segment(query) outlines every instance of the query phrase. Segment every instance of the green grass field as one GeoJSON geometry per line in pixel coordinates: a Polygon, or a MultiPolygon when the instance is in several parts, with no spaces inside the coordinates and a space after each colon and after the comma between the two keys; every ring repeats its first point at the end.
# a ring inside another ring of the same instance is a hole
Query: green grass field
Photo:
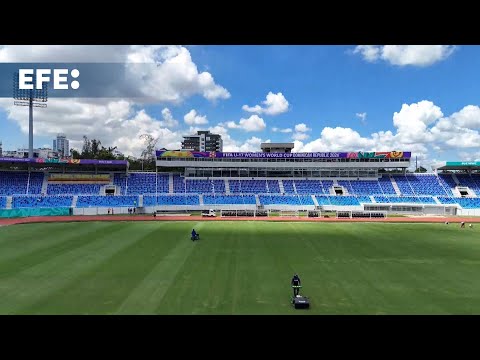
{"type": "Polygon", "coordinates": [[[0,314],[480,314],[480,227],[461,229],[455,224],[305,223],[231,222],[93,222],[17,225],[0,228],[0,314]],[[311,310],[294,310],[289,301],[291,296],[290,279],[296,270],[303,281],[303,294],[311,299],[311,310]],[[194,243],[188,237],[193,226],[201,235],[201,240],[194,243]]]}

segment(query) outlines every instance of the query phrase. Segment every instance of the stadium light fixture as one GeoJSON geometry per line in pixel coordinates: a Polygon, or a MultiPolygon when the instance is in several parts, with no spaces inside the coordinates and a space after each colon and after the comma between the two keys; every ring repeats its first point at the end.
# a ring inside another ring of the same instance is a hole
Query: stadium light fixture
{"type": "MultiPolygon", "coordinates": [[[[46,108],[47,106],[48,95],[47,84],[45,83],[42,84],[42,89],[19,89],[19,73],[15,72],[13,78],[13,91],[14,105],[19,106],[29,106],[29,158],[33,158],[33,107],[46,108]]],[[[34,85],[36,82],[35,77],[34,75],[33,81],[34,85]]]]}

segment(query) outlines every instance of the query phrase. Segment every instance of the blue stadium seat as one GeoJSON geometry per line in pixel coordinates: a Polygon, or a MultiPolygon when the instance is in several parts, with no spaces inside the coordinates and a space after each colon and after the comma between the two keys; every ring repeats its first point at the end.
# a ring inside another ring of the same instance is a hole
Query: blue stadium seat
{"type": "Polygon", "coordinates": [[[235,205],[256,205],[255,195],[203,195],[204,205],[224,205],[228,204],[235,205]]]}
{"type": "Polygon", "coordinates": [[[418,197],[414,196],[383,196],[377,195],[373,197],[377,203],[403,203],[426,204],[436,204],[435,199],[434,201],[433,197],[427,196],[422,196],[418,197]]]}
{"type": "Polygon", "coordinates": [[[98,195],[100,191],[102,184],[47,184],[47,195],[56,195],[71,194],[75,195],[86,194],[98,195]]]}
{"type": "Polygon", "coordinates": [[[143,196],[143,206],[168,205],[198,205],[200,204],[198,195],[170,195],[164,194],[166,195],[160,195],[155,198],[155,196],[143,196]]]}
{"type": "Polygon", "coordinates": [[[478,175],[462,174],[456,174],[456,176],[459,181],[461,186],[466,186],[473,190],[477,196],[480,196],[480,176],[478,175]]]}
{"type": "Polygon", "coordinates": [[[314,205],[313,200],[310,195],[275,195],[259,195],[259,199],[261,204],[266,205],[298,205],[296,206],[305,205],[314,205]]]}
{"type": "Polygon", "coordinates": [[[135,206],[135,201],[138,205],[139,200],[137,196],[95,196],[79,195],[78,197],[76,207],[80,208],[97,207],[131,207],[135,206]]]}
{"type": "Polygon", "coordinates": [[[467,209],[476,209],[480,208],[480,198],[456,198],[457,202],[462,208],[467,209]]]}
{"type": "Polygon", "coordinates": [[[47,208],[68,207],[72,207],[73,195],[65,195],[45,196],[25,195],[23,196],[13,196],[12,208],[47,208]]]}
{"type": "Polygon", "coordinates": [[[384,195],[396,195],[396,193],[391,180],[389,176],[387,175],[386,175],[379,178],[378,183],[384,195]]]}
{"type": "Polygon", "coordinates": [[[27,172],[14,172],[0,171],[0,195],[23,195],[27,194],[27,188],[28,190],[28,194],[40,194],[41,192],[44,176],[44,172],[31,172],[30,174],[27,172]]]}

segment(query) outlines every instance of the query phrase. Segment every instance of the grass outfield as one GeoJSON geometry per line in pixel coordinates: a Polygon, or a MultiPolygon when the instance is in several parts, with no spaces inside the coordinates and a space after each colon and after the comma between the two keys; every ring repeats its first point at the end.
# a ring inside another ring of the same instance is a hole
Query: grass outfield
{"type": "Polygon", "coordinates": [[[305,223],[231,222],[115,222],[32,224],[0,227],[0,314],[480,314],[480,227],[460,229],[458,224],[305,223]],[[289,301],[291,295],[290,280],[296,270],[303,281],[303,293],[311,299],[311,310],[294,310],[289,301]],[[201,241],[193,243],[188,237],[193,226],[201,235],[201,241]]]}

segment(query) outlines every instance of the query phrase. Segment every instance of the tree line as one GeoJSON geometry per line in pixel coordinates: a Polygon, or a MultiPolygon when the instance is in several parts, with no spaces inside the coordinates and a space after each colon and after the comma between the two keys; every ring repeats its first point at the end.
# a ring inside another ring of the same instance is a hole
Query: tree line
{"type": "Polygon", "coordinates": [[[73,159],[84,159],[107,160],[128,160],[130,165],[129,168],[132,170],[155,170],[155,149],[159,139],[155,138],[148,134],[144,134],[140,136],[144,143],[144,148],[142,151],[140,158],[128,157],[121,155],[115,155],[114,153],[118,146],[111,146],[107,147],[103,146],[101,140],[95,138],[91,139],[84,135],[83,138],[83,145],[81,150],[73,149],[70,150],[70,154],[73,159]]]}

